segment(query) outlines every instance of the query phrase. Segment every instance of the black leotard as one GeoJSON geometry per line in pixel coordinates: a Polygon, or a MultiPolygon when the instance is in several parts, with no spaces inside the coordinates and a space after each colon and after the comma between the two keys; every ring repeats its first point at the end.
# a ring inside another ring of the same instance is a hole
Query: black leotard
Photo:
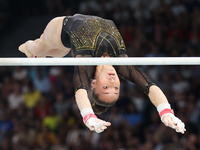
{"type": "Polygon", "coordinates": [[[85,54],[90,55],[93,57],[99,57],[101,56],[103,52],[108,52],[110,56],[117,56],[122,53],[126,53],[125,45],[123,40],[120,34],[113,21],[94,16],[90,16],[86,15],[77,14],[73,16],[68,16],[64,19],[61,37],[62,43],[67,47],[72,49],[75,56],[78,54],[85,54]]]}
{"type": "MultiPolygon", "coordinates": [[[[68,16],[64,18],[62,31],[61,38],[63,45],[73,50],[74,56],[81,55],[81,57],[101,57],[104,52],[106,52],[112,57],[127,57],[125,45],[123,40],[120,34],[113,21],[94,16],[77,14],[73,16],[68,16]]],[[[130,66],[114,66],[119,76],[132,82],[136,84],[142,90],[147,94],[150,86],[154,84],[148,76],[133,66],[129,65],[130,66]]],[[[95,69],[96,71],[96,66],[75,66],[74,75],[74,83],[75,91],[82,88],[88,90],[90,87],[90,79],[94,77],[95,69]]]]}

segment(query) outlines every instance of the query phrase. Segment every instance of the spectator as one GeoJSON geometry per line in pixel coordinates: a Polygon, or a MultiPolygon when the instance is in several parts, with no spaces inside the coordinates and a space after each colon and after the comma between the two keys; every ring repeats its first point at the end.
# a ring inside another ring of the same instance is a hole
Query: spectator
{"type": "Polygon", "coordinates": [[[3,100],[5,100],[9,97],[7,96],[12,92],[13,88],[12,82],[12,78],[8,76],[6,76],[3,81],[3,83],[1,89],[1,96],[3,100]]]}
{"type": "Polygon", "coordinates": [[[54,145],[49,149],[52,150],[69,150],[69,149],[66,145],[62,144],[60,140],[58,139],[55,145],[54,145]]]}
{"type": "Polygon", "coordinates": [[[10,120],[10,117],[8,112],[3,112],[5,113],[1,114],[0,123],[0,140],[1,142],[6,134],[11,134],[14,128],[13,122],[10,120]]]}
{"type": "Polygon", "coordinates": [[[61,77],[62,72],[62,68],[55,66],[53,68],[52,66],[49,70],[49,74],[51,83],[55,83],[57,81],[57,77],[58,79],[60,75],[61,77]]]}
{"type": "MultiPolygon", "coordinates": [[[[135,86],[125,81],[121,81],[121,97],[114,107],[109,110],[106,115],[99,116],[103,119],[107,117],[112,122],[112,126],[101,134],[97,134],[88,130],[83,126],[81,118],[74,101],[74,92],[72,79],[73,67],[12,67],[0,66],[0,117],[0,149],[5,150],[46,149],[50,150],[59,149],[67,150],[71,149],[76,150],[84,149],[93,150],[106,150],[110,149],[123,150],[137,150],[149,149],[160,150],[171,149],[188,150],[200,150],[200,95],[199,91],[200,85],[200,68],[197,64],[196,66],[145,66],[141,68],[148,72],[152,78],[161,88],[168,98],[179,118],[185,122],[187,130],[185,135],[180,135],[162,125],[156,112],[151,110],[152,106],[148,102],[144,94],[138,92],[135,86]],[[48,114],[51,108],[55,108],[56,112],[52,115],[48,114]],[[21,103],[21,96],[23,93],[23,102],[21,103]],[[143,117],[136,120],[137,115],[143,117]]],[[[196,57],[200,56],[200,4],[198,0],[156,0],[150,1],[146,0],[142,1],[138,0],[88,0],[84,1],[78,0],[59,0],[55,2],[52,0],[20,0],[20,4],[17,0],[0,0],[0,38],[4,37],[8,37],[10,32],[14,37],[16,32],[23,32],[18,30],[18,21],[21,22],[22,15],[24,21],[34,15],[42,16],[43,15],[72,15],[76,13],[81,13],[94,15],[113,20],[118,27],[124,39],[129,56],[136,57],[142,56],[159,57],[165,56],[172,57],[177,56],[196,57]]],[[[0,40],[2,46],[6,45],[6,40],[0,40]]],[[[8,45],[12,44],[13,40],[8,40],[8,45]]],[[[38,17],[34,16],[34,20],[38,17]]]]}
{"type": "Polygon", "coordinates": [[[172,89],[174,93],[180,93],[187,92],[189,90],[190,84],[185,80],[183,78],[181,75],[182,74],[177,73],[175,76],[175,81],[173,85],[172,84],[172,89]]]}
{"type": "Polygon", "coordinates": [[[57,142],[56,135],[48,129],[49,128],[44,126],[41,128],[41,132],[39,132],[36,139],[36,143],[39,148],[44,149],[50,149],[50,146],[55,144],[57,142]]]}
{"type": "Polygon", "coordinates": [[[40,99],[35,108],[35,114],[39,119],[43,119],[45,117],[49,115],[50,110],[52,106],[51,107],[50,101],[49,103],[47,99],[43,94],[40,98],[40,99]]]}
{"type": "Polygon", "coordinates": [[[114,105],[111,109],[111,113],[108,115],[107,119],[111,121],[109,122],[111,122],[113,126],[117,126],[119,124],[123,121],[124,121],[123,116],[118,113],[117,111],[117,107],[115,106],[114,105]]]}
{"type": "Polygon", "coordinates": [[[57,132],[58,130],[58,126],[62,118],[61,116],[56,114],[55,111],[55,109],[53,108],[49,110],[51,111],[50,112],[48,116],[44,117],[44,118],[42,122],[42,124],[46,127],[51,131],[53,132],[57,132]]]}
{"type": "Polygon", "coordinates": [[[45,76],[43,76],[42,72],[38,67],[37,72],[37,76],[34,80],[34,85],[36,89],[42,93],[46,93],[50,91],[51,86],[49,78],[45,76]]]}
{"type": "Polygon", "coordinates": [[[41,93],[37,90],[35,90],[35,89],[32,82],[29,82],[28,88],[28,92],[24,94],[24,98],[23,101],[25,104],[26,108],[31,109],[34,107],[35,107],[41,96],[41,93]]]}
{"type": "MultiPolygon", "coordinates": [[[[13,136],[12,141],[13,145],[29,145],[34,147],[35,137],[36,139],[36,134],[35,130],[29,129],[26,125],[21,123],[21,125],[19,122],[17,125],[16,123],[15,130],[15,134],[13,136]]],[[[29,148],[29,146],[26,146],[26,148],[29,148]]]]}
{"type": "Polygon", "coordinates": [[[19,106],[23,101],[23,95],[21,89],[21,85],[18,83],[14,83],[13,88],[13,92],[9,94],[8,99],[9,107],[12,109],[16,109],[18,106],[19,108],[19,106]]]}
{"type": "Polygon", "coordinates": [[[28,73],[26,69],[20,66],[15,67],[15,70],[13,72],[13,78],[18,81],[20,81],[24,79],[28,74],[28,73]]]}
{"type": "Polygon", "coordinates": [[[128,103],[127,113],[126,111],[124,115],[123,113],[123,118],[127,121],[129,125],[134,127],[135,126],[136,126],[142,122],[142,114],[137,112],[135,107],[134,104],[130,103],[129,105],[128,103]]]}
{"type": "Polygon", "coordinates": [[[55,109],[57,114],[62,115],[63,115],[63,114],[67,108],[68,110],[69,108],[69,103],[63,98],[65,98],[63,92],[58,92],[56,96],[56,102],[54,103],[54,107],[55,109]]]}

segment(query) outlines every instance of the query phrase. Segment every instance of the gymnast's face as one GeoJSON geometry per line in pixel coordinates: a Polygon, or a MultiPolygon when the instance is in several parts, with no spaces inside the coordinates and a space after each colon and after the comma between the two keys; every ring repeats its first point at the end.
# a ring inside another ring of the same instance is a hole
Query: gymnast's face
{"type": "Polygon", "coordinates": [[[113,66],[109,66],[107,65],[105,66],[100,66],[97,70],[95,75],[95,79],[92,82],[91,89],[95,88],[95,93],[99,95],[99,99],[107,103],[111,103],[117,100],[119,97],[120,81],[116,72],[113,66]]]}

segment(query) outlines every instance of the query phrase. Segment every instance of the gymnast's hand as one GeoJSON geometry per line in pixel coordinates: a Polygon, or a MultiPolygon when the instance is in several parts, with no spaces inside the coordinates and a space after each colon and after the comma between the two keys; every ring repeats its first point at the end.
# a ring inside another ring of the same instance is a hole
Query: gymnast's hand
{"type": "Polygon", "coordinates": [[[176,130],[176,132],[178,132],[184,134],[185,130],[186,132],[185,125],[179,118],[178,118],[174,116],[174,113],[169,103],[161,103],[161,104],[157,106],[157,109],[160,116],[161,120],[165,125],[166,126],[170,127],[176,130]]]}
{"type": "Polygon", "coordinates": [[[108,128],[106,127],[111,125],[111,123],[109,122],[107,122],[103,120],[97,118],[97,116],[96,116],[91,108],[85,108],[81,110],[81,116],[82,114],[84,124],[92,131],[96,131],[94,132],[100,133],[102,132],[106,129],[108,128]]]}
{"type": "Polygon", "coordinates": [[[106,127],[111,125],[111,123],[109,122],[107,122],[103,120],[96,118],[92,118],[90,119],[86,122],[86,126],[91,130],[89,131],[94,131],[98,133],[100,133],[104,131],[104,130],[108,128],[106,127]]]}
{"type": "Polygon", "coordinates": [[[165,114],[167,115],[163,116],[162,120],[165,125],[166,126],[170,127],[176,130],[176,132],[180,132],[180,133],[184,134],[185,130],[186,132],[185,125],[180,119],[176,117],[171,113],[168,113],[170,114],[165,114]]]}

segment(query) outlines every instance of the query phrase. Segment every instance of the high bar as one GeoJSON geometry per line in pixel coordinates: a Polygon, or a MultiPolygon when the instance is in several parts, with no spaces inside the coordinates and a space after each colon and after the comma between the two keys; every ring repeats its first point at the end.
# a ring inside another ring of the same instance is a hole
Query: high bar
{"type": "Polygon", "coordinates": [[[62,58],[0,58],[0,66],[68,66],[87,65],[136,65],[200,65],[200,57],[109,57],[105,58],[95,57],[85,57],[77,58],[69,57],[66,57],[62,58]]]}

